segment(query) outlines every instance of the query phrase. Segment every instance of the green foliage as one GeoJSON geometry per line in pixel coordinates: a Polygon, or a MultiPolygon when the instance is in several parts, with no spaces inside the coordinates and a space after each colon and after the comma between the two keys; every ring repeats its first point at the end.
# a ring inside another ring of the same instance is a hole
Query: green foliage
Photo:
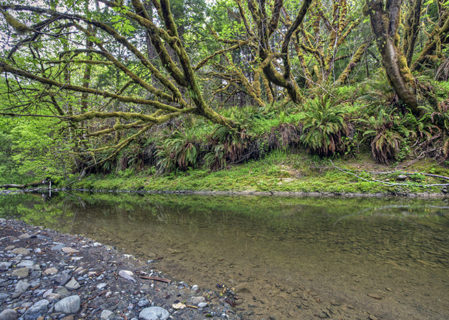
{"type": "Polygon", "coordinates": [[[370,143],[372,156],[380,163],[387,164],[398,159],[399,152],[401,151],[401,145],[411,133],[411,131],[405,127],[403,118],[394,111],[388,111],[383,107],[379,107],[378,112],[376,116],[371,116],[367,119],[360,120],[360,122],[365,124],[366,128],[363,135],[370,143]]]}
{"type": "Polygon", "coordinates": [[[171,172],[178,169],[184,171],[190,168],[194,168],[197,164],[197,157],[200,151],[200,145],[194,138],[194,137],[188,134],[190,132],[183,132],[177,131],[172,135],[163,140],[158,150],[157,155],[160,159],[157,164],[160,172],[171,172]]]}
{"type": "Polygon", "coordinates": [[[324,95],[309,101],[305,106],[305,113],[302,122],[303,127],[302,129],[301,142],[314,154],[322,156],[330,156],[339,153],[344,152],[345,148],[343,138],[348,136],[350,132],[350,127],[347,122],[345,111],[343,106],[338,104],[328,95],[324,95]]]}

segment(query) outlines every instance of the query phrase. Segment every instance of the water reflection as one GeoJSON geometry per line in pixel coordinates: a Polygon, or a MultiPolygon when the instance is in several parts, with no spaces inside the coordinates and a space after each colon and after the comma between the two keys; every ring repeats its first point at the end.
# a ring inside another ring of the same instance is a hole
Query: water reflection
{"type": "Polygon", "coordinates": [[[300,314],[305,319],[314,317],[310,304],[322,303],[308,299],[304,303],[304,292],[310,289],[332,305],[351,305],[386,319],[449,319],[449,217],[448,202],[439,201],[400,199],[310,199],[251,197],[140,196],[136,195],[86,194],[58,195],[47,201],[31,195],[1,196],[0,216],[11,215],[34,224],[45,225],[65,232],[80,233],[116,246],[145,259],[154,259],[157,267],[178,278],[210,288],[221,282],[235,287],[243,299],[242,309],[252,310],[250,318],[259,319],[270,315],[282,319],[300,314]]]}

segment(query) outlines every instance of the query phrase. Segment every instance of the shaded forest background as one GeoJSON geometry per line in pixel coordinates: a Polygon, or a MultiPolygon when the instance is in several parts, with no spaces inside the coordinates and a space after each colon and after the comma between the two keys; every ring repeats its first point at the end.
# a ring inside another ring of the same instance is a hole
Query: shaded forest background
{"type": "Polygon", "coordinates": [[[262,158],[272,151],[306,152],[322,158],[352,157],[367,152],[378,163],[393,164],[406,159],[434,158],[443,165],[449,165],[449,1],[439,0],[386,1],[376,0],[223,0],[217,1],[185,0],[78,1],[70,0],[20,1],[9,0],[0,4],[0,96],[0,182],[29,181],[51,177],[56,181],[78,174],[103,173],[144,170],[150,175],[204,168],[219,170],[231,165],[262,158]]]}

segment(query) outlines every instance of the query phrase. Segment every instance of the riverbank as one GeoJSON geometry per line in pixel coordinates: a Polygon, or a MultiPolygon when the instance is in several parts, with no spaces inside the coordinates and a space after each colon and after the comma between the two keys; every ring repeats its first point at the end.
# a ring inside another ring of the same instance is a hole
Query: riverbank
{"type": "Polygon", "coordinates": [[[201,289],[195,285],[191,286],[183,282],[175,281],[152,268],[151,261],[145,263],[125,254],[120,253],[113,248],[84,237],[64,234],[51,230],[31,226],[19,221],[0,219],[0,319],[62,319],[66,320],[83,318],[88,319],[166,319],[170,318],[179,319],[240,319],[229,304],[234,297],[231,292],[220,296],[214,291],[201,289]]]}
{"type": "Polygon", "coordinates": [[[332,161],[312,157],[306,154],[274,153],[261,160],[230,166],[227,169],[213,172],[201,169],[181,171],[168,175],[158,175],[153,172],[120,171],[115,174],[103,175],[91,175],[78,180],[73,180],[65,185],[75,189],[114,191],[123,190],[149,192],[164,192],[206,194],[235,194],[297,196],[326,196],[343,195],[351,197],[359,196],[409,195],[423,197],[444,197],[448,193],[449,177],[449,169],[429,160],[423,160],[410,163],[405,162],[389,166],[377,164],[366,155],[361,155],[356,159],[340,159],[332,161]]]}

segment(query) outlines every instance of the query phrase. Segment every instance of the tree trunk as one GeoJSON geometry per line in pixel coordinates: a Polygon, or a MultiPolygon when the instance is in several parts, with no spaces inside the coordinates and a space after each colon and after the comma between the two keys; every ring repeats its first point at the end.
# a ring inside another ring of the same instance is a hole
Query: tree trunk
{"type": "Polygon", "coordinates": [[[415,80],[409,68],[405,57],[398,46],[399,40],[398,27],[399,23],[402,0],[389,0],[385,6],[383,0],[367,0],[367,7],[370,18],[372,29],[376,39],[377,46],[382,58],[383,65],[390,83],[401,102],[411,109],[412,113],[419,115],[417,96],[414,87],[415,80]]]}

